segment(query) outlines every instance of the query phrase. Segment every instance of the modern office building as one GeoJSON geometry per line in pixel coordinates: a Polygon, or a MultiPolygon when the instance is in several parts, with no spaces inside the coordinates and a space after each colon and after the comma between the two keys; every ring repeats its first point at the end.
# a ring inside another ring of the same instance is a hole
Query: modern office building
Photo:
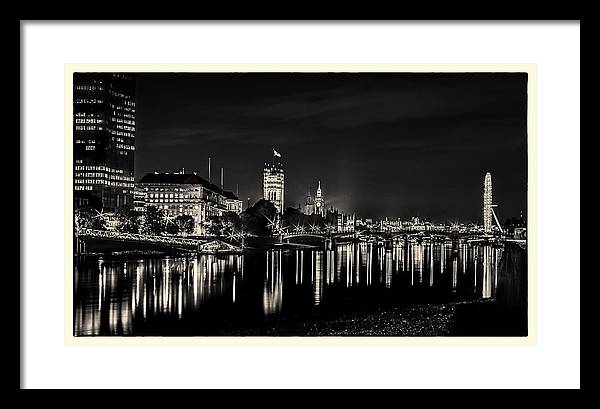
{"type": "Polygon", "coordinates": [[[493,201],[492,194],[492,183],[491,174],[488,172],[485,176],[484,182],[483,201],[483,217],[484,233],[491,233],[492,231],[493,216],[492,211],[493,213],[492,205],[493,201]]]}
{"type": "Polygon", "coordinates": [[[111,212],[122,206],[133,205],[135,145],[136,119],[135,79],[129,75],[108,73],[75,73],[73,77],[73,143],[74,169],[74,208],[89,206],[111,212]]]}
{"type": "Polygon", "coordinates": [[[242,202],[231,192],[225,192],[217,186],[200,177],[195,173],[185,173],[181,172],[171,173],[161,173],[156,172],[147,174],[139,180],[137,186],[144,196],[144,206],[154,206],[166,213],[168,217],[176,217],[180,215],[188,215],[193,217],[195,222],[194,235],[205,235],[205,223],[210,216],[222,216],[225,211],[236,211],[240,209],[242,202]]]}
{"type": "Polygon", "coordinates": [[[284,181],[284,168],[281,160],[281,156],[277,151],[273,150],[273,161],[270,163],[265,163],[264,169],[263,190],[264,199],[271,201],[279,213],[283,213],[285,204],[284,197],[285,188],[284,181]]]}

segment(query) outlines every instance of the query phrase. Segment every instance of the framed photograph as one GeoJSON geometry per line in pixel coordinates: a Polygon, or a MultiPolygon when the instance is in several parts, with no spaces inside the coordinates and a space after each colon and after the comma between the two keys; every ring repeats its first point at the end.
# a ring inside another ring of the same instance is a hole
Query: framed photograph
{"type": "Polygon", "coordinates": [[[535,193],[536,71],[535,64],[222,64],[66,64],[65,69],[65,117],[66,199],[65,340],[66,344],[331,345],[533,345],[536,339],[535,193]]]}

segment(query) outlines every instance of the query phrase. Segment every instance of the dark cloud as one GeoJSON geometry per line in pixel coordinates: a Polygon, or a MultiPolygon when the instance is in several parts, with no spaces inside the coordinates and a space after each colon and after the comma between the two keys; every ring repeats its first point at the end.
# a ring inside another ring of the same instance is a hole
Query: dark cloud
{"type": "Polygon", "coordinates": [[[499,215],[509,217],[526,208],[527,155],[526,114],[526,74],[396,74],[384,73],[362,74],[251,74],[139,74],[138,79],[138,121],[136,170],[139,176],[151,170],[196,169],[206,175],[207,156],[213,157],[213,175],[221,166],[225,168],[226,187],[232,189],[239,183],[240,197],[261,198],[262,166],[274,146],[283,153],[286,166],[286,187],[287,205],[296,206],[303,201],[309,185],[314,189],[319,179],[330,204],[369,217],[407,217],[417,214],[439,220],[479,220],[481,188],[485,172],[492,171],[499,215]]]}

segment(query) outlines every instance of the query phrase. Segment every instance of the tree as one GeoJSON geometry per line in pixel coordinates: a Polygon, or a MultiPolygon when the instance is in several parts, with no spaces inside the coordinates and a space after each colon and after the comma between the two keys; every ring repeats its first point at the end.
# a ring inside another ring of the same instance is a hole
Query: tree
{"type": "Polygon", "coordinates": [[[75,211],[75,224],[76,228],[80,229],[82,228],[98,230],[106,230],[106,222],[102,213],[99,212],[93,208],[89,207],[80,208],[75,211]]]}
{"type": "Polygon", "coordinates": [[[162,233],[166,230],[165,213],[160,209],[154,206],[147,206],[146,210],[144,226],[143,232],[147,234],[153,234],[157,235],[162,233]]]}
{"type": "Polygon", "coordinates": [[[128,206],[119,208],[116,212],[116,217],[117,221],[116,226],[117,231],[127,233],[139,233],[140,229],[140,214],[134,210],[132,206],[128,206]]]}
{"type": "Polygon", "coordinates": [[[195,225],[195,222],[193,217],[189,215],[180,215],[175,218],[175,224],[177,227],[179,233],[185,235],[193,233],[195,225]]]}
{"type": "Polygon", "coordinates": [[[226,212],[221,216],[210,216],[207,223],[205,225],[207,234],[211,235],[222,236],[227,236],[240,231],[243,229],[242,222],[239,215],[233,212],[226,212]]]}
{"type": "Polygon", "coordinates": [[[167,234],[175,235],[179,233],[179,229],[178,226],[173,218],[170,218],[165,221],[164,230],[167,234]]]}
{"type": "Polygon", "coordinates": [[[282,218],[282,227],[288,227],[299,226],[303,224],[305,215],[299,210],[295,208],[289,207],[284,210],[282,218]]]}
{"type": "Polygon", "coordinates": [[[269,220],[274,220],[277,214],[277,210],[272,202],[262,199],[244,211],[240,216],[243,229],[252,234],[260,236],[267,236],[271,234],[271,230],[268,226],[269,220]]]}

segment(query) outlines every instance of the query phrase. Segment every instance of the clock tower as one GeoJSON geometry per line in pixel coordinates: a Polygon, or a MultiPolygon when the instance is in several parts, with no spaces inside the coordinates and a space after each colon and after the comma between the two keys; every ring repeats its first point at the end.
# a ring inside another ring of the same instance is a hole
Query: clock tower
{"type": "Polygon", "coordinates": [[[316,193],[316,195],[314,201],[315,209],[315,213],[320,215],[325,218],[325,212],[324,199],[322,195],[321,185],[319,180],[318,185],[318,187],[316,193]]]}

